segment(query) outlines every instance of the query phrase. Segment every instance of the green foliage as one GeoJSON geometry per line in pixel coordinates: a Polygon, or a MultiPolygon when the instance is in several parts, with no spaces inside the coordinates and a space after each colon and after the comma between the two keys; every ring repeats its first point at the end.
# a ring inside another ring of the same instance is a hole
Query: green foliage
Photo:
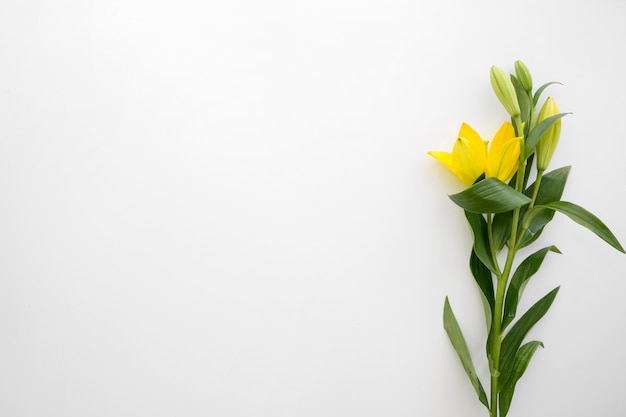
{"type": "Polygon", "coordinates": [[[527,282],[539,269],[546,255],[549,251],[561,253],[555,246],[550,246],[539,250],[529,256],[519,265],[514,274],[509,285],[506,295],[504,307],[504,311],[502,329],[512,322],[516,315],[518,303],[527,282]]]}
{"type": "Polygon", "coordinates": [[[541,95],[545,89],[551,85],[556,84],[562,85],[561,83],[557,82],[549,82],[545,84],[538,88],[533,97],[533,105],[536,106],[539,100],[541,95]]]}
{"type": "Polygon", "coordinates": [[[474,238],[473,250],[476,255],[488,269],[495,273],[498,273],[497,268],[493,261],[491,254],[489,241],[487,224],[485,219],[482,214],[477,214],[466,211],[464,212],[472,230],[474,238]]]}
{"type": "Polygon", "coordinates": [[[538,347],[544,347],[543,343],[538,341],[531,341],[520,347],[516,354],[513,365],[510,377],[503,385],[499,396],[500,402],[500,413],[501,417],[505,417],[508,413],[513,396],[515,387],[517,382],[525,372],[532,357],[538,347]]]}
{"type": "Polygon", "coordinates": [[[511,233],[512,217],[512,212],[506,212],[494,215],[492,224],[494,247],[495,251],[498,252],[504,247],[507,242],[509,238],[511,233]]]}
{"type": "MultiPolygon", "coordinates": [[[[539,189],[536,198],[536,204],[548,204],[561,199],[571,168],[569,165],[550,172],[542,176],[539,189]]],[[[540,236],[543,229],[554,217],[554,211],[545,210],[537,211],[531,216],[526,217],[527,209],[523,208],[520,213],[524,220],[522,225],[524,234],[521,238],[519,248],[522,248],[532,243],[540,236]]],[[[535,182],[528,187],[525,194],[531,196],[535,187],[535,182]]]]}
{"type": "Polygon", "coordinates": [[[511,80],[515,90],[520,109],[520,115],[523,120],[528,120],[530,116],[531,106],[531,101],[529,97],[528,93],[524,88],[518,79],[514,75],[510,75],[511,80]]]}
{"type": "Polygon", "coordinates": [[[481,403],[482,403],[489,409],[489,405],[486,394],[480,381],[476,373],[474,365],[464,337],[452,310],[447,297],[446,297],[444,305],[444,313],[443,315],[444,327],[457,354],[476,392],[481,403]]]}
{"type": "Polygon", "coordinates": [[[525,142],[525,150],[524,148],[525,155],[529,155],[534,149],[537,144],[544,134],[556,121],[565,116],[572,113],[562,113],[549,117],[537,124],[534,129],[530,130],[525,142]]]}
{"type": "Polygon", "coordinates": [[[462,192],[449,196],[455,203],[465,210],[474,213],[500,213],[512,210],[529,203],[531,199],[525,195],[499,180],[492,177],[478,182],[473,185],[462,192]]]}
{"type": "MultiPolygon", "coordinates": [[[[512,211],[501,213],[494,214],[492,226],[493,232],[494,249],[496,253],[500,252],[509,239],[511,232],[513,213],[512,211]]],[[[527,160],[527,162],[523,184],[527,184],[529,178],[531,173],[534,154],[531,154],[527,160]]],[[[517,178],[516,174],[509,183],[509,185],[514,188],[517,178]]],[[[525,206],[521,207],[522,214],[525,210],[525,206]]],[[[531,197],[532,193],[524,193],[529,197],[531,197]]]]}
{"type": "Polygon", "coordinates": [[[553,202],[544,204],[540,206],[535,206],[538,208],[543,208],[557,211],[564,214],[577,223],[585,227],[620,252],[625,253],[624,249],[618,240],[610,230],[598,217],[581,207],[570,202],[562,201],[555,201],[553,202]]]}
{"type": "Polygon", "coordinates": [[[516,322],[502,341],[502,359],[500,369],[500,379],[505,382],[510,378],[518,348],[519,348],[524,338],[528,332],[546,313],[552,304],[558,292],[559,287],[557,287],[537,302],[516,322]]]}
{"type": "Polygon", "coordinates": [[[474,249],[473,248],[470,257],[470,269],[475,280],[481,291],[483,301],[485,306],[486,322],[487,331],[491,328],[491,323],[495,305],[494,291],[492,274],[488,267],[479,259],[474,249]]]}

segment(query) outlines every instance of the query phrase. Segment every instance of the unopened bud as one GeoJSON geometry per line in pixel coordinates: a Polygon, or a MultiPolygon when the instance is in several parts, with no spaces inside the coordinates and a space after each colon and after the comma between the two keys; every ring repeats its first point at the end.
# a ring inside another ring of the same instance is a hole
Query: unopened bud
{"type": "Polygon", "coordinates": [[[515,69],[516,75],[522,86],[527,92],[532,92],[532,78],[530,73],[528,69],[522,61],[519,60],[515,62],[515,69]]]}
{"type": "MultiPolygon", "coordinates": [[[[537,160],[537,168],[540,170],[544,170],[548,167],[559,140],[561,129],[561,119],[557,119],[552,125],[543,135],[536,146],[537,160]]],[[[552,116],[559,114],[560,111],[554,99],[548,98],[542,107],[538,115],[537,122],[538,123],[552,116]]]]}
{"type": "Polygon", "coordinates": [[[520,109],[514,87],[508,75],[501,69],[495,66],[491,66],[490,79],[494,92],[506,110],[512,118],[514,118],[520,115],[520,109]]]}

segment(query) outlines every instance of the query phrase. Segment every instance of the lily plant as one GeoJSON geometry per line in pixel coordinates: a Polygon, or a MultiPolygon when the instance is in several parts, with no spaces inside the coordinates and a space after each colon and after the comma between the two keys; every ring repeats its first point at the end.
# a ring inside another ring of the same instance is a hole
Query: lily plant
{"type": "Polygon", "coordinates": [[[477,374],[464,337],[447,297],[444,304],[444,327],[480,401],[487,408],[490,417],[505,417],[509,411],[516,385],[525,372],[534,354],[543,343],[537,340],[525,341],[527,334],[549,309],[558,293],[558,286],[536,302],[518,318],[518,307],[523,291],[530,278],[537,273],[548,253],[562,253],[555,245],[540,247],[522,260],[518,260],[518,251],[534,244],[557,212],[562,214],[588,229],[623,254],[624,248],[606,225],[596,216],[580,206],[561,199],[571,167],[567,166],[547,171],[560,137],[562,118],[569,113],[561,113],[554,99],[548,97],[537,112],[542,93],[554,82],[546,83],[533,92],[532,78],[528,69],[520,60],[515,65],[515,74],[508,74],[496,66],[491,67],[490,78],[494,92],[510,117],[496,132],[491,142],[484,141],[474,129],[463,123],[451,153],[433,151],[428,153],[449,168],[469,188],[448,197],[462,209],[473,233],[473,242],[469,262],[470,271],[481,292],[486,314],[487,338],[485,345],[490,377],[490,395],[488,396],[477,374]]]}

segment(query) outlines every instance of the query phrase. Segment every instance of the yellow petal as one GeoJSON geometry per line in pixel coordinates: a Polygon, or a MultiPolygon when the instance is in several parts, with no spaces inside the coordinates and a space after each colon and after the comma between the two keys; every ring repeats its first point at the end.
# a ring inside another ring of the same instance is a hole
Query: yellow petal
{"type": "Polygon", "coordinates": [[[513,127],[510,122],[505,122],[496,133],[489,147],[485,171],[486,177],[495,177],[503,181],[509,179],[516,171],[518,167],[518,161],[520,153],[520,137],[515,137],[515,132],[513,127]]]}
{"type": "Polygon", "coordinates": [[[484,173],[486,161],[487,153],[486,145],[478,134],[468,125],[463,123],[456,142],[453,148],[452,155],[452,163],[457,172],[457,175],[465,184],[470,185],[474,183],[478,177],[484,173]]]}
{"type": "Polygon", "coordinates": [[[452,163],[452,156],[451,154],[447,152],[434,151],[430,151],[427,153],[436,159],[441,162],[454,172],[455,171],[454,167],[452,163]]]}
{"type": "Polygon", "coordinates": [[[474,142],[481,142],[483,141],[479,134],[470,126],[467,124],[463,122],[459,132],[459,137],[462,137],[474,142]]]}
{"type": "Polygon", "coordinates": [[[492,141],[492,145],[497,144],[503,143],[510,139],[515,137],[515,131],[513,125],[507,121],[502,124],[494,136],[492,141]]]}

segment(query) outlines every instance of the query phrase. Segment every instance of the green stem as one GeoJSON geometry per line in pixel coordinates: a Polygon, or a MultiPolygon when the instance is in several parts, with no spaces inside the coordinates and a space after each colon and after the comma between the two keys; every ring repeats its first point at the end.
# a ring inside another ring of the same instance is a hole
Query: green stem
{"type": "MultiPolygon", "coordinates": [[[[544,171],[543,169],[537,169],[537,175],[530,204],[529,202],[529,209],[535,205],[538,192],[540,188],[542,178],[544,171]]],[[[524,226],[524,223],[516,243],[516,247],[519,247],[526,232],[528,225],[524,226]]]]}
{"type": "Polygon", "coordinates": [[[537,169],[537,174],[536,179],[530,204],[529,203],[529,208],[532,208],[535,204],[538,193],[541,183],[542,178],[544,171],[543,169],[537,169]]]}
{"type": "MultiPolygon", "coordinates": [[[[502,336],[503,307],[505,295],[510,275],[517,250],[517,236],[520,213],[520,208],[516,208],[513,212],[512,223],[507,256],[502,274],[497,277],[497,285],[495,297],[495,303],[492,321],[493,328],[491,378],[491,390],[490,417],[498,417],[498,395],[500,388],[499,384],[502,336]]],[[[514,124],[518,135],[523,136],[520,145],[521,150],[516,179],[516,190],[521,192],[523,188],[525,167],[526,165],[526,156],[524,152],[524,143],[522,123],[520,117],[514,118],[514,124]]]]}

